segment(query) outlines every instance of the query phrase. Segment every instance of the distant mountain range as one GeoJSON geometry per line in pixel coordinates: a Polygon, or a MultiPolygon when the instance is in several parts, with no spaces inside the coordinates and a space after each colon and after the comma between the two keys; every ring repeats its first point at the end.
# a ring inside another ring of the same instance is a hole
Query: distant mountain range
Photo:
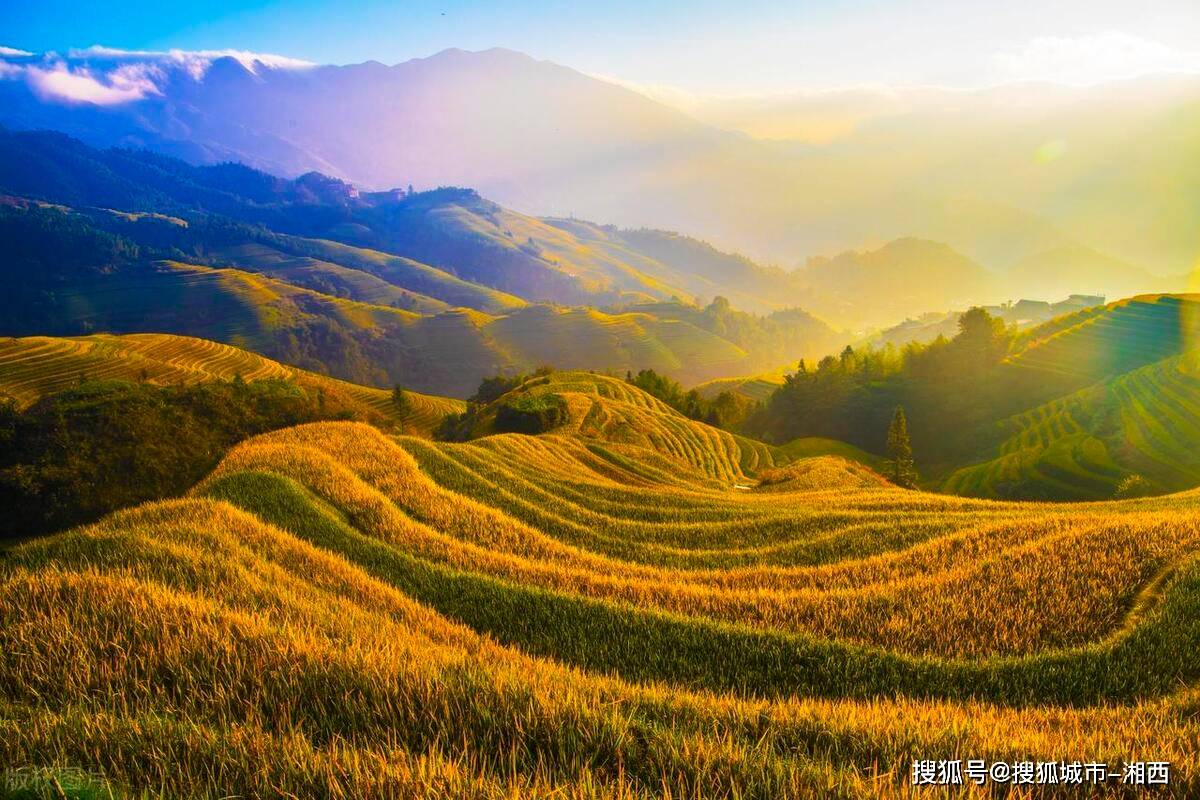
{"type": "MultiPolygon", "coordinates": [[[[0,125],[63,130],[94,145],[147,147],[200,164],[235,160],[292,178],[314,170],[368,187],[469,185],[506,206],[541,215],[598,219],[628,227],[672,228],[787,265],[910,236],[941,241],[992,270],[1001,271],[1044,252],[1090,247],[1153,277],[1187,272],[1200,248],[1200,231],[1192,222],[1200,191],[1193,167],[1200,138],[1200,81],[1184,76],[1151,78],[1084,89],[1023,84],[973,92],[925,90],[802,94],[750,105],[692,108],[695,118],[635,91],[512,51],[446,52],[389,66],[373,62],[344,66],[305,65],[271,56],[135,53],[94,48],[67,54],[9,55],[0,60],[0,125]],[[815,140],[806,130],[832,114],[839,122],[815,140]],[[768,129],[765,119],[810,121],[768,129]]],[[[1117,295],[1160,287],[1106,281],[1104,274],[1070,290],[1117,295]]],[[[1042,284],[1035,270],[1025,273],[1021,296],[1057,298],[1064,287],[1042,284]]]]}
{"type": "Polygon", "coordinates": [[[758,370],[839,347],[847,338],[807,312],[782,306],[786,291],[770,298],[771,281],[786,289],[788,276],[669,233],[620,230],[568,220],[541,220],[511,212],[467,189],[446,188],[425,192],[360,192],[347,183],[311,172],[291,181],[238,165],[197,166],[146,151],[96,150],[59,133],[0,132],[0,269],[5,287],[0,335],[163,332],[202,337],[250,349],[297,366],[380,387],[399,382],[413,389],[465,397],[488,375],[531,370],[540,365],[617,371],[654,369],[688,383],[758,370]],[[776,309],[757,317],[716,299],[726,286],[734,296],[776,309]],[[693,302],[695,288],[709,292],[705,307],[693,302]]]}

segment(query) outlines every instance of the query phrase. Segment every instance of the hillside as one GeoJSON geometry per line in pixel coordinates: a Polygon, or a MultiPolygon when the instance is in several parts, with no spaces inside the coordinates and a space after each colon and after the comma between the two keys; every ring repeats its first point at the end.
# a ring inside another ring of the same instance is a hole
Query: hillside
{"type": "Polygon", "coordinates": [[[1020,349],[1008,360],[1012,366],[1030,375],[1029,380],[1040,380],[1055,386],[1082,387],[1105,377],[1123,373],[1185,351],[1200,343],[1200,296],[1184,294],[1170,295],[1142,295],[1060,317],[1023,333],[1020,349]]]}
{"type": "Polygon", "coordinates": [[[751,480],[758,472],[792,460],[795,456],[782,456],[779,450],[688,418],[656,398],[620,379],[592,373],[556,372],[532,378],[467,417],[464,434],[472,439],[507,431],[501,419],[506,410],[538,407],[552,403],[560,405],[562,413],[549,420],[546,431],[557,436],[572,436],[603,444],[614,452],[650,451],[677,464],[672,473],[684,465],[692,474],[727,483],[751,480]]]}
{"type": "Polygon", "coordinates": [[[357,385],[290,367],[245,350],[205,340],[165,334],[132,334],[119,336],[99,335],[70,338],[31,337],[18,339],[0,339],[0,395],[15,399],[19,407],[26,407],[42,397],[62,391],[83,378],[90,380],[117,379],[136,380],[158,385],[185,385],[216,380],[282,378],[337,399],[339,404],[359,411],[364,419],[399,425],[406,434],[428,436],[446,415],[465,410],[464,402],[408,391],[409,408],[401,414],[394,405],[390,391],[357,385]]]}
{"type": "Polygon", "coordinates": [[[1173,491],[1200,485],[1200,465],[1195,454],[1200,435],[1200,350],[1194,349],[1107,380],[1003,421],[1002,426],[1007,435],[995,459],[958,470],[946,481],[945,490],[958,494],[988,497],[1079,499],[1105,499],[1113,496],[1122,479],[1137,474],[1150,481],[1147,492],[1173,491]]]}
{"type": "Polygon", "coordinates": [[[781,269],[761,265],[743,256],[721,251],[706,242],[677,233],[650,229],[621,229],[611,225],[602,226],[575,219],[548,218],[546,223],[562,229],[591,249],[610,254],[624,262],[636,265],[638,269],[699,298],[709,299],[724,295],[737,309],[764,314],[794,306],[798,293],[788,273],[781,269]]]}
{"type": "MultiPolygon", "coordinates": [[[[1197,790],[1194,660],[1200,581],[1193,556],[1200,537],[1194,493],[1131,503],[1045,506],[966,500],[866,485],[835,462],[812,461],[805,473],[833,483],[739,492],[654,451],[631,446],[618,453],[573,435],[499,435],[456,446],[388,436],[362,425],[324,422],[263,435],[238,446],[189,497],[120,511],[97,525],[21,545],[0,561],[0,760],[45,765],[51,757],[103,772],[118,790],[316,795],[668,797],[903,797],[914,757],[1054,760],[1076,751],[1114,764],[1150,753],[1172,764],[1167,796],[1185,798],[1197,790]]],[[[600,380],[594,390],[625,407],[653,405],[600,380]]]]}
{"type": "MultiPolygon", "coordinates": [[[[132,223],[150,214],[171,215],[179,228],[214,215],[243,224],[241,229],[222,228],[212,257],[237,261],[347,292],[347,296],[418,310],[432,310],[428,299],[500,314],[528,301],[598,306],[725,295],[743,309],[766,313],[795,306],[796,291],[784,273],[720,251],[700,241],[657,231],[623,231],[574,220],[543,220],[502,207],[470,189],[447,187],[421,192],[365,192],[348,183],[313,172],[291,181],[236,164],[197,166],[139,150],[95,150],[74,139],[50,132],[14,132],[0,128],[0,192],[83,209],[117,210],[132,223]],[[402,295],[362,276],[351,275],[328,264],[360,270],[407,293],[402,295]]],[[[167,229],[178,240],[186,235],[167,229]]]]}
{"type": "Polygon", "coordinates": [[[994,276],[977,263],[942,243],[912,238],[893,240],[876,250],[844,252],[831,258],[813,256],[794,274],[793,280],[803,291],[800,304],[822,317],[842,326],[869,327],[894,324],[912,315],[913,311],[931,311],[950,308],[965,308],[999,300],[994,276]]]}
{"type": "Polygon", "coordinates": [[[540,365],[622,371],[652,369],[692,382],[764,368],[782,352],[811,357],[836,346],[842,338],[822,322],[795,308],[760,318],[731,309],[724,300],[702,309],[679,303],[640,303],[607,313],[589,308],[536,305],[416,262],[368,249],[275,233],[241,223],[203,218],[184,224],[141,215],[73,209],[14,199],[0,208],[5,257],[0,266],[14,288],[0,303],[7,314],[0,335],[162,332],[206,338],[252,350],[285,363],[362,384],[386,387],[398,382],[421,392],[467,397],[485,376],[531,370],[540,365]],[[447,304],[451,301],[498,310],[496,315],[447,304]]]}
{"type": "MultiPolygon", "coordinates": [[[[702,308],[683,301],[690,295],[667,281],[690,280],[683,264],[666,265],[624,244],[577,238],[562,228],[503,209],[467,189],[443,189],[420,193],[350,193],[354,187],[313,174],[290,182],[236,165],[202,167],[128,150],[97,151],[60,135],[0,133],[0,188],[29,193],[0,201],[4,269],[14,287],[1,335],[167,332],[223,341],[296,366],[364,384],[387,386],[395,382],[437,394],[468,396],[482,378],[504,371],[517,373],[547,362],[559,367],[616,370],[654,369],[688,383],[769,368],[784,358],[818,357],[846,339],[802,309],[781,307],[760,318],[737,310],[721,295],[702,308]],[[530,301],[555,299],[587,304],[567,307],[530,301]],[[607,302],[611,313],[593,309],[607,302]]],[[[758,268],[689,240],[689,246],[752,271],[758,268]]]]}

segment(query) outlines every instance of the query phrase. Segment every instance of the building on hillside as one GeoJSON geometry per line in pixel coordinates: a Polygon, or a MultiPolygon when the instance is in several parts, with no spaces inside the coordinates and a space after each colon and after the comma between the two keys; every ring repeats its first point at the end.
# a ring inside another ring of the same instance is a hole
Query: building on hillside
{"type": "Polygon", "coordinates": [[[1051,305],[1051,309],[1054,315],[1062,314],[1102,305],[1106,303],[1106,296],[1100,295],[1070,294],[1067,299],[1051,305]]]}

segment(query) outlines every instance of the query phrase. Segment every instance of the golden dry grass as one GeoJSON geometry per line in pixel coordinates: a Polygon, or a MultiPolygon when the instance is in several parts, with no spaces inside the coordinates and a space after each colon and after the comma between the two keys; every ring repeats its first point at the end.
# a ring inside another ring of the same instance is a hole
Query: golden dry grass
{"type": "Polygon", "coordinates": [[[157,384],[189,384],[240,377],[247,381],[268,378],[290,379],[303,387],[338,399],[344,407],[357,409],[364,418],[386,424],[400,423],[408,434],[428,436],[445,416],[465,410],[465,402],[408,391],[409,409],[402,415],[398,414],[389,391],[362,386],[291,367],[243,349],[203,339],[159,333],[115,335],[107,334],[66,338],[44,337],[0,338],[0,395],[9,395],[24,407],[47,395],[63,391],[82,378],[142,380],[157,384]]]}
{"type": "MultiPolygon", "coordinates": [[[[750,491],[733,488],[736,441],[712,434],[701,461],[678,441],[654,450],[582,434],[581,425],[551,437],[505,435],[454,445],[389,435],[355,423],[323,423],[267,434],[236,447],[191,497],[122,511],[95,525],[26,544],[9,552],[0,566],[0,762],[36,767],[71,764],[104,771],[116,788],[178,796],[666,798],[907,797],[911,759],[1171,761],[1173,782],[1160,796],[1191,797],[1200,791],[1196,648],[1200,647],[1199,494],[1118,503],[1041,505],[979,501],[891,489],[845,461],[813,459],[788,468],[789,481],[750,491]]],[[[671,417],[648,398],[578,376],[572,393],[600,403],[606,413],[671,417]]],[[[1071,794],[1034,787],[1010,796],[1071,794]]]]}

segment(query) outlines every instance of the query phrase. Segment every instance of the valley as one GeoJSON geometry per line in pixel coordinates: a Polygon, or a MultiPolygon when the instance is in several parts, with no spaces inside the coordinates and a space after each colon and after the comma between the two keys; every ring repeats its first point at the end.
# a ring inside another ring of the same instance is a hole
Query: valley
{"type": "Polygon", "coordinates": [[[1200,797],[1200,277],[1196,220],[1200,93],[1194,14],[1139,8],[1137,31],[1169,20],[1180,47],[1101,27],[1117,10],[1012,7],[939,9],[750,3],[717,18],[710,3],[682,9],[494,4],[222,4],[89,7],[1,8],[0,70],[0,800],[311,799],[348,800],[862,800],[1200,797]],[[579,70],[503,47],[461,50],[457,43],[540,40],[547,54],[581,52],[579,70]],[[1091,59],[1098,72],[1149,59],[1157,68],[1090,81],[1057,80],[1091,59]],[[290,42],[295,56],[188,46],[231,37],[245,43],[290,42]],[[64,30],[113,31],[120,41],[66,49],[64,30]]]}

